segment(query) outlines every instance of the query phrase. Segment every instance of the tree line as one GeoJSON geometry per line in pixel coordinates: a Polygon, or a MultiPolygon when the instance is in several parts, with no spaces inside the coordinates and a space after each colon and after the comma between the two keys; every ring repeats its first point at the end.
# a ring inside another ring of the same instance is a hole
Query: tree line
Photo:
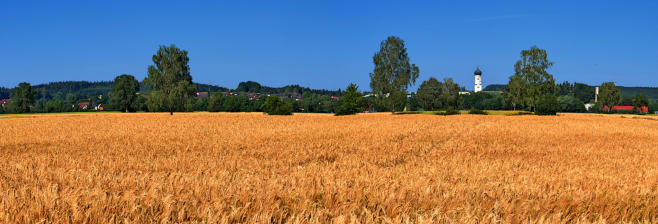
{"type": "MultiPolygon", "coordinates": [[[[265,112],[269,114],[290,114],[294,112],[318,112],[342,115],[354,114],[363,111],[388,111],[392,112],[424,110],[428,111],[443,110],[453,113],[460,109],[485,110],[524,110],[542,114],[554,114],[558,112],[585,112],[584,104],[594,97],[593,89],[584,84],[567,82],[556,84],[553,75],[546,71],[555,64],[548,59],[547,51],[534,46],[520,52],[520,58],[514,65],[514,74],[509,77],[509,82],[500,88],[501,92],[484,92],[460,94],[465,88],[461,87],[450,78],[439,79],[431,77],[421,83],[416,93],[409,92],[408,88],[415,85],[420,73],[420,68],[411,62],[404,40],[393,35],[380,43],[380,48],[372,58],[374,69],[369,75],[371,92],[360,92],[357,85],[351,83],[344,91],[314,90],[296,85],[291,85],[280,88],[267,87],[253,81],[241,82],[233,93],[226,94],[228,89],[216,86],[194,83],[190,72],[188,52],[173,45],[161,46],[152,57],[153,64],[148,66],[146,78],[140,82],[133,75],[125,74],[117,76],[113,82],[64,82],[32,87],[27,83],[21,83],[11,92],[9,105],[1,108],[13,113],[79,111],[74,102],[82,98],[74,92],[84,90],[83,94],[89,96],[88,101],[97,104],[105,104],[109,109],[127,112],[142,111],[175,113],[187,111],[236,112],[265,112]],[[211,92],[208,98],[195,97],[197,91],[211,92]],[[247,96],[248,93],[259,93],[258,97],[247,96]]],[[[599,112],[622,103],[621,93],[613,82],[601,84],[599,98],[593,110],[599,112]]],[[[637,94],[631,102],[638,108],[651,105],[645,94],[637,94]]]]}

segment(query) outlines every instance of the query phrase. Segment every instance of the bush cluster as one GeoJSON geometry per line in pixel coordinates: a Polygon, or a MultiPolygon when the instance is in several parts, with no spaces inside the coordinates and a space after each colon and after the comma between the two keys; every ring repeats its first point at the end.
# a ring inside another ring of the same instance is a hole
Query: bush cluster
{"type": "Polygon", "coordinates": [[[556,115],[557,113],[560,109],[560,104],[556,96],[549,94],[548,94],[541,97],[537,105],[535,113],[537,115],[556,115]]]}
{"type": "Polygon", "coordinates": [[[283,101],[282,99],[274,95],[272,95],[267,97],[266,102],[261,105],[261,109],[266,113],[269,115],[291,115],[293,110],[291,104],[283,101]]]}

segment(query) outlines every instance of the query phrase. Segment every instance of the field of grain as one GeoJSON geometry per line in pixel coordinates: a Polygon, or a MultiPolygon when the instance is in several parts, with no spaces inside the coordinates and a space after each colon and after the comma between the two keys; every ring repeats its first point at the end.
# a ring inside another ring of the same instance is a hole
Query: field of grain
{"type": "Polygon", "coordinates": [[[297,114],[293,116],[267,116],[262,114],[198,113],[158,114],[154,113],[122,114],[101,114],[24,115],[2,119],[0,147],[0,223],[130,223],[191,222],[232,223],[237,222],[336,223],[488,223],[627,222],[658,223],[658,120],[601,115],[522,116],[464,115],[453,116],[368,114],[341,117],[319,114],[297,114]]]}

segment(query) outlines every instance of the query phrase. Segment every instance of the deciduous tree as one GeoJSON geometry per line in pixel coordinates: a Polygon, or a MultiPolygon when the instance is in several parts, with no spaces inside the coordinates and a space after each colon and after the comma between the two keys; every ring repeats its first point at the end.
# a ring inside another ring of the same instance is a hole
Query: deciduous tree
{"type": "Polygon", "coordinates": [[[524,98],[525,100],[525,89],[527,88],[526,83],[523,78],[520,74],[516,74],[509,77],[509,81],[505,88],[504,94],[506,101],[512,104],[514,110],[516,110],[517,106],[525,106],[524,98]]]}
{"type": "Polygon", "coordinates": [[[641,107],[648,107],[649,105],[649,101],[646,95],[644,94],[636,94],[632,101],[633,102],[634,110],[638,111],[636,112],[642,112],[641,107]]]}
{"type": "Polygon", "coordinates": [[[601,84],[600,91],[599,90],[598,100],[603,106],[607,106],[607,111],[610,111],[614,105],[621,103],[622,100],[620,91],[613,82],[606,82],[601,84]]]}
{"type": "Polygon", "coordinates": [[[417,91],[418,102],[421,107],[426,111],[437,110],[442,108],[441,96],[443,88],[443,84],[434,77],[431,77],[427,80],[422,82],[417,91]]]}
{"type": "Polygon", "coordinates": [[[14,90],[10,96],[10,101],[9,105],[10,111],[17,113],[26,113],[30,112],[32,104],[34,103],[34,93],[30,84],[26,82],[21,82],[14,90]]]}
{"type": "Polygon", "coordinates": [[[534,46],[529,49],[521,51],[521,59],[515,63],[515,74],[510,79],[510,86],[507,93],[508,98],[514,105],[519,104],[524,104],[534,109],[542,96],[548,94],[554,94],[556,90],[555,81],[552,75],[545,70],[549,69],[554,63],[548,60],[546,50],[534,46]]]}
{"type": "Polygon", "coordinates": [[[224,101],[224,97],[221,92],[216,92],[211,94],[208,101],[208,111],[211,112],[219,112],[225,110],[223,109],[224,101]]]}
{"type": "Polygon", "coordinates": [[[444,78],[444,81],[442,86],[442,90],[440,96],[442,103],[446,109],[459,109],[459,107],[462,102],[462,100],[459,95],[459,86],[458,84],[454,82],[452,78],[444,78]]]}
{"type": "Polygon", "coordinates": [[[173,45],[167,46],[161,46],[156,54],[152,58],[154,65],[149,66],[148,71],[148,76],[143,83],[153,88],[154,95],[160,98],[158,102],[169,111],[172,116],[174,111],[180,111],[184,110],[187,99],[195,94],[196,89],[192,82],[192,77],[190,73],[188,53],[186,50],[182,50],[173,45]]]}
{"type": "Polygon", "coordinates": [[[262,111],[268,114],[269,115],[291,115],[292,113],[292,107],[289,103],[285,102],[280,98],[275,95],[271,95],[266,98],[266,100],[261,106],[262,111]]]}
{"type": "Polygon", "coordinates": [[[557,98],[557,99],[560,105],[560,111],[563,112],[586,112],[586,108],[584,106],[584,102],[583,102],[577,98],[571,95],[564,95],[557,98]]]}
{"type": "Polygon", "coordinates": [[[399,106],[404,106],[406,99],[406,92],[408,87],[414,84],[419,75],[419,68],[414,64],[410,64],[410,60],[403,40],[398,37],[390,36],[386,40],[381,42],[379,51],[373,56],[373,60],[375,67],[373,73],[370,74],[370,86],[373,92],[383,100],[384,105],[394,113],[399,106]]]}
{"type": "Polygon", "coordinates": [[[538,102],[535,114],[538,115],[556,115],[560,108],[560,105],[558,101],[556,96],[552,94],[547,94],[543,96],[542,96],[538,102]]]}
{"type": "Polygon", "coordinates": [[[133,75],[123,74],[118,76],[114,79],[114,83],[112,89],[112,97],[110,102],[121,110],[127,112],[129,112],[132,106],[137,100],[137,96],[136,94],[139,90],[139,83],[133,75]]]}

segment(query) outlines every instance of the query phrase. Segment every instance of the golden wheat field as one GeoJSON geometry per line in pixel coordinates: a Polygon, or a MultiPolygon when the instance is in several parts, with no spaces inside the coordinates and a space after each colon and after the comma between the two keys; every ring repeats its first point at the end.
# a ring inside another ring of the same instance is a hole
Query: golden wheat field
{"type": "Polygon", "coordinates": [[[0,164],[0,223],[278,223],[620,223],[658,223],[658,119],[638,119],[616,116],[563,114],[559,116],[500,116],[462,115],[454,116],[367,114],[339,117],[322,114],[296,114],[292,116],[271,116],[255,113],[178,113],[173,115],[154,113],[118,114],[84,114],[28,115],[1,119],[0,164]]]}

